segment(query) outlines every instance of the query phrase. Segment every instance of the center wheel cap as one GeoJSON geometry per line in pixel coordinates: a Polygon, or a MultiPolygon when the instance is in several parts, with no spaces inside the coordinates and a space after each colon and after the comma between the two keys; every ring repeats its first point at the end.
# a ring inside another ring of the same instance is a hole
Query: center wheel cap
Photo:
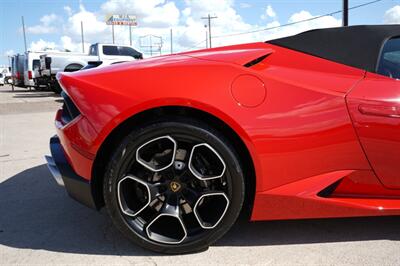
{"type": "Polygon", "coordinates": [[[170,186],[170,190],[175,193],[179,191],[181,189],[182,185],[179,183],[175,181],[172,181],[169,186],[170,186]]]}

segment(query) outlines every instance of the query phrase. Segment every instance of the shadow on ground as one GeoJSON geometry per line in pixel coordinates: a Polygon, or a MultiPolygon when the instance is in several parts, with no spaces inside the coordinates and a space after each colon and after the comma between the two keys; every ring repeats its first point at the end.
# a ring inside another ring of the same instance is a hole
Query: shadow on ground
{"type": "MultiPolygon", "coordinates": [[[[58,187],[44,164],[24,171],[8,179],[0,184],[0,245],[18,248],[39,250],[40,249],[58,252],[86,254],[146,256],[155,254],[146,251],[128,242],[113,226],[104,211],[99,213],[80,205],[68,197],[62,187],[58,187]]],[[[228,234],[214,245],[219,246],[250,246],[285,245],[374,240],[386,239],[393,240],[399,240],[400,236],[398,232],[400,221],[400,217],[378,217],[374,218],[362,218],[264,222],[250,223],[241,218],[228,234]]]]}
{"type": "Polygon", "coordinates": [[[13,96],[13,98],[41,98],[48,97],[59,98],[60,96],[60,95],[53,93],[55,92],[50,92],[46,91],[46,92],[37,91],[33,91],[29,93],[24,92],[26,93],[17,92],[16,95],[13,96]]]}
{"type": "Polygon", "coordinates": [[[11,96],[14,98],[37,98],[52,97],[56,98],[60,97],[60,95],[48,90],[39,90],[26,88],[18,87],[14,87],[14,90],[12,90],[11,86],[6,85],[8,86],[0,87],[0,93],[5,93],[16,94],[11,96]]]}
{"type": "Polygon", "coordinates": [[[34,92],[34,90],[32,89],[20,87],[14,86],[14,91],[11,86],[12,85],[7,85],[0,87],[0,93],[25,93],[34,92]]]}

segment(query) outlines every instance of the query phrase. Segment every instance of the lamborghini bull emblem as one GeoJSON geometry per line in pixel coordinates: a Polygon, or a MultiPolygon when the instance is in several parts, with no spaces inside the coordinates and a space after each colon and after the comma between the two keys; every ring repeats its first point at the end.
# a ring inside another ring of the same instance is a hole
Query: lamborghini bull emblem
{"type": "Polygon", "coordinates": [[[172,192],[176,193],[177,192],[181,189],[181,184],[177,183],[179,182],[172,181],[170,184],[170,188],[172,192]]]}

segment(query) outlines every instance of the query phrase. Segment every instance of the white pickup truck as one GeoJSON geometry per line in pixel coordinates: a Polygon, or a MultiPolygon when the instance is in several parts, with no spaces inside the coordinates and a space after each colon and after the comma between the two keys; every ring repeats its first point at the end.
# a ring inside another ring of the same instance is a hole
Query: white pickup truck
{"type": "Polygon", "coordinates": [[[70,72],[77,71],[90,64],[100,67],[113,64],[131,61],[141,59],[143,58],[142,54],[131,47],[127,46],[112,44],[103,44],[98,43],[90,45],[89,54],[64,52],[54,54],[44,54],[40,56],[40,67],[35,74],[35,83],[37,87],[45,86],[56,92],[60,92],[60,88],[55,77],[58,72],[70,72]]]}

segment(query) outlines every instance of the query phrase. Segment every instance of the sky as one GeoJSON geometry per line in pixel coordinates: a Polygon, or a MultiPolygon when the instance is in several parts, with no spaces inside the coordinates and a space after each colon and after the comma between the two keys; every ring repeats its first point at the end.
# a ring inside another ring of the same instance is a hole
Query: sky
{"type": "MultiPolygon", "coordinates": [[[[342,0],[310,0],[306,1],[272,0],[121,0],[10,0],[0,0],[0,65],[7,64],[9,55],[25,52],[20,16],[24,16],[28,50],[37,51],[48,49],[82,51],[81,36],[81,20],[84,28],[84,45],[86,53],[91,42],[112,43],[111,27],[105,24],[106,16],[110,14],[129,14],[137,16],[138,26],[132,29],[132,39],[134,47],[148,55],[150,51],[147,47],[149,40],[148,35],[160,36],[162,40],[161,54],[170,53],[170,30],[172,29],[173,52],[206,48],[206,20],[200,19],[209,14],[218,18],[212,20],[212,47],[242,43],[262,41],[295,34],[309,29],[341,26],[341,13],[284,27],[278,27],[284,24],[296,22],[331,13],[340,10],[342,6],[342,0]],[[257,32],[236,35],[253,31],[257,32]],[[276,27],[270,30],[262,29],[276,27]]],[[[400,23],[400,0],[381,0],[383,1],[349,11],[349,25],[366,24],[389,24],[400,23]]],[[[115,26],[115,42],[119,44],[129,44],[129,26],[115,26]]],[[[362,4],[373,0],[349,0],[350,7],[362,4]]],[[[152,38],[152,43],[156,45],[160,44],[157,38],[152,38]]],[[[157,47],[153,47],[153,54],[156,54],[157,47]]]]}

